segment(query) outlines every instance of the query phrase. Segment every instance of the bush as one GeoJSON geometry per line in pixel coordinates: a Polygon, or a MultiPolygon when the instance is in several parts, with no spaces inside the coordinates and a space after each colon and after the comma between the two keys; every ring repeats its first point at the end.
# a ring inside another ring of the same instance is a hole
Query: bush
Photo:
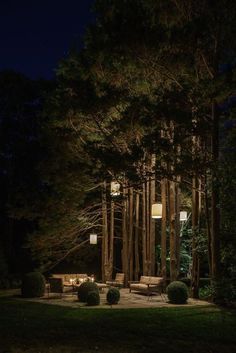
{"type": "Polygon", "coordinates": [[[117,304],[119,302],[120,298],[120,293],[118,289],[116,288],[110,288],[107,293],[107,300],[108,304],[113,305],[113,304],[117,304]]]}
{"type": "Polygon", "coordinates": [[[167,288],[167,294],[170,302],[176,304],[184,304],[187,302],[188,296],[188,290],[187,286],[183,283],[179,281],[175,281],[171,283],[170,283],[167,288]]]}
{"type": "Polygon", "coordinates": [[[99,295],[99,290],[97,284],[94,282],[84,282],[79,286],[78,291],[78,300],[81,302],[87,302],[88,294],[89,292],[94,291],[98,293],[99,295]]]}
{"type": "Polygon", "coordinates": [[[95,306],[100,304],[100,296],[98,292],[96,291],[91,291],[88,293],[87,300],[87,305],[90,306],[95,306]]]}
{"type": "Polygon", "coordinates": [[[32,272],[27,274],[23,277],[22,282],[21,292],[23,297],[28,298],[40,297],[44,295],[45,291],[45,279],[43,275],[39,272],[32,272]]]}
{"type": "Polygon", "coordinates": [[[213,296],[214,290],[212,286],[206,286],[199,289],[199,298],[203,300],[211,300],[213,296]]]}

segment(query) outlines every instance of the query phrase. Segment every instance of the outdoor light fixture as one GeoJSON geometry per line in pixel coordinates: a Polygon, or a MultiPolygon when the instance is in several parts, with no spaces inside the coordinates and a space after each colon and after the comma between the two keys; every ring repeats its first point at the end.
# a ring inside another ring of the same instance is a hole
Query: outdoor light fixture
{"type": "Polygon", "coordinates": [[[97,244],[97,234],[92,233],[91,235],[90,233],[90,244],[97,244]]]}
{"type": "Polygon", "coordinates": [[[180,221],[187,221],[187,212],[185,211],[181,211],[180,214],[180,221]]]}
{"type": "Polygon", "coordinates": [[[155,203],[157,204],[153,204],[152,207],[152,218],[157,219],[163,218],[162,217],[162,204],[160,203],[155,203]]]}
{"type": "Polygon", "coordinates": [[[111,190],[110,192],[111,196],[119,196],[120,194],[120,184],[118,182],[112,181],[111,184],[111,190]]]}

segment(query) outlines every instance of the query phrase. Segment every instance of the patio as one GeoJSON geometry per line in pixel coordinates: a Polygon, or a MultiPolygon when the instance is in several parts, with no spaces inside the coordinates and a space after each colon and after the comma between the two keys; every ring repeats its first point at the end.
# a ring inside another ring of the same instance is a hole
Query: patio
{"type": "MultiPolygon", "coordinates": [[[[185,307],[210,305],[209,303],[204,301],[190,298],[188,299],[188,303],[183,305],[177,305],[168,303],[168,300],[166,296],[162,299],[159,295],[153,295],[149,297],[143,294],[137,292],[133,292],[129,293],[129,288],[121,288],[120,291],[120,300],[118,304],[112,306],[112,308],[117,309],[145,308],[171,307],[178,307],[183,306],[185,307]]],[[[106,303],[106,297],[107,289],[104,289],[100,294],[100,305],[91,307],[86,306],[86,303],[82,303],[78,301],[76,293],[65,293],[61,298],[56,294],[52,294],[46,295],[42,298],[26,299],[20,299],[20,300],[36,302],[54,305],[64,306],[76,308],[84,308],[89,309],[91,308],[102,309],[106,308],[110,310],[111,306],[106,303]]]]}

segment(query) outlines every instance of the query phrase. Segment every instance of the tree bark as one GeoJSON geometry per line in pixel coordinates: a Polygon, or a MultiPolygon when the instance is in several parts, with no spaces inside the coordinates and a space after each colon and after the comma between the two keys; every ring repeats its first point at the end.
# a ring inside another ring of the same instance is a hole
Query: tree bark
{"type": "Polygon", "coordinates": [[[138,192],[136,193],[135,206],[135,281],[138,281],[139,279],[140,266],[139,249],[139,212],[140,196],[138,192]]]}
{"type": "Polygon", "coordinates": [[[212,278],[215,280],[219,279],[220,275],[220,223],[219,192],[220,192],[219,188],[219,184],[217,179],[218,175],[217,168],[218,170],[219,150],[219,115],[217,111],[216,104],[214,101],[212,104],[212,139],[211,143],[214,168],[212,175],[212,183],[211,206],[211,242],[212,264],[212,278]]]}
{"type": "Polygon", "coordinates": [[[150,240],[149,244],[150,250],[149,249],[150,257],[150,267],[149,272],[151,276],[155,276],[156,254],[156,230],[155,221],[152,217],[151,212],[152,208],[152,204],[155,203],[155,183],[156,185],[155,175],[153,172],[155,169],[156,158],[154,154],[153,154],[151,158],[151,170],[153,175],[151,180],[150,183],[150,203],[149,210],[150,230],[150,240]]]}
{"type": "Polygon", "coordinates": [[[102,276],[104,281],[108,280],[109,264],[109,257],[108,238],[108,228],[107,209],[106,190],[106,181],[103,182],[102,201],[102,233],[103,237],[102,244],[103,245],[102,248],[103,258],[102,262],[103,266],[102,271],[103,276],[102,276]]]}
{"type": "Polygon", "coordinates": [[[129,233],[128,237],[129,241],[129,280],[133,281],[133,274],[134,258],[133,237],[133,187],[130,187],[129,190],[129,233]]]}
{"type": "Polygon", "coordinates": [[[176,232],[175,225],[175,221],[176,217],[175,210],[176,210],[175,203],[175,184],[172,180],[169,183],[169,194],[170,220],[170,280],[174,282],[177,278],[177,266],[176,245],[176,235],[175,230],[176,232]]]}
{"type": "Polygon", "coordinates": [[[167,180],[165,179],[164,178],[161,182],[161,194],[162,208],[162,212],[161,231],[161,274],[164,279],[165,283],[166,281],[167,270],[166,267],[166,255],[167,245],[166,240],[167,242],[166,236],[167,216],[167,202],[166,198],[167,180]]]}
{"type": "Polygon", "coordinates": [[[145,183],[143,183],[142,198],[142,253],[143,257],[142,259],[143,271],[143,275],[147,275],[147,263],[146,240],[146,190],[145,183]]]}
{"type": "Polygon", "coordinates": [[[127,226],[127,206],[126,191],[124,187],[123,191],[123,195],[122,210],[122,270],[125,275],[125,284],[127,287],[128,279],[128,245],[127,226]]]}

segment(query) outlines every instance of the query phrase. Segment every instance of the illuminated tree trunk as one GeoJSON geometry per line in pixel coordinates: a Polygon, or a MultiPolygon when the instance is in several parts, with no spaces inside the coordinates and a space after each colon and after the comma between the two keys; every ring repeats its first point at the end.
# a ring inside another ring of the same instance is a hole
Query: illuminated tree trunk
{"type": "Polygon", "coordinates": [[[129,232],[128,236],[129,246],[129,258],[128,256],[129,262],[129,280],[133,280],[133,275],[134,257],[134,253],[133,234],[133,189],[131,186],[129,189],[129,232]]]}
{"type": "Polygon", "coordinates": [[[180,192],[181,194],[180,185],[180,177],[177,177],[176,190],[175,199],[176,197],[175,206],[175,216],[176,214],[175,221],[175,230],[176,248],[176,262],[177,260],[176,267],[176,277],[178,277],[180,269],[180,240],[181,242],[180,233],[180,192]]]}
{"type": "Polygon", "coordinates": [[[140,267],[139,248],[139,212],[140,196],[138,192],[136,193],[135,206],[135,280],[138,281],[139,277],[140,267]]]}
{"type": "Polygon", "coordinates": [[[125,285],[127,285],[128,281],[128,244],[127,225],[127,199],[126,197],[127,195],[125,187],[123,190],[122,213],[122,271],[125,275],[125,285]]]}
{"type": "Polygon", "coordinates": [[[146,230],[146,190],[145,183],[143,183],[142,198],[142,253],[143,275],[147,275],[148,274],[147,269],[147,252],[146,235],[147,235],[146,230]]]}
{"type": "Polygon", "coordinates": [[[105,180],[103,184],[102,199],[102,240],[102,257],[103,255],[102,264],[103,265],[102,272],[102,276],[104,281],[108,280],[109,278],[109,253],[108,242],[109,244],[108,237],[108,228],[107,209],[106,189],[106,182],[105,180]]]}
{"type": "Polygon", "coordinates": [[[149,215],[148,215],[150,223],[150,239],[149,244],[150,250],[149,248],[150,259],[150,263],[149,274],[152,276],[156,275],[155,274],[155,266],[156,262],[155,253],[156,236],[155,221],[152,217],[151,212],[152,208],[152,204],[155,203],[155,172],[154,174],[156,159],[154,153],[151,158],[151,166],[152,178],[149,184],[150,188],[150,198],[149,203],[150,201],[149,211],[149,215]]]}
{"type": "Polygon", "coordinates": [[[215,279],[219,279],[220,275],[220,219],[219,196],[220,192],[219,188],[219,184],[217,180],[218,175],[217,174],[217,166],[219,158],[219,115],[217,111],[216,104],[214,101],[212,104],[212,139],[211,144],[214,167],[212,178],[212,183],[211,206],[211,244],[212,266],[212,277],[215,281],[215,279]]]}
{"type": "Polygon", "coordinates": [[[175,193],[175,184],[173,181],[169,181],[169,203],[170,231],[170,280],[174,282],[177,278],[177,266],[176,245],[176,229],[175,225],[176,213],[175,215],[176,209],[175,204],[176,200],[175,193]]]}
{"type": "Polygon", "coordinates": [[[161,191],[162,211],[161,230],[161,274],[165,281],[166,281],[166,260],[167,240],[166,236],[167,216],[167,200],[166,196],[167,188],[167,180],[165,179],[164,178],[161,182],[161,191]]]}

